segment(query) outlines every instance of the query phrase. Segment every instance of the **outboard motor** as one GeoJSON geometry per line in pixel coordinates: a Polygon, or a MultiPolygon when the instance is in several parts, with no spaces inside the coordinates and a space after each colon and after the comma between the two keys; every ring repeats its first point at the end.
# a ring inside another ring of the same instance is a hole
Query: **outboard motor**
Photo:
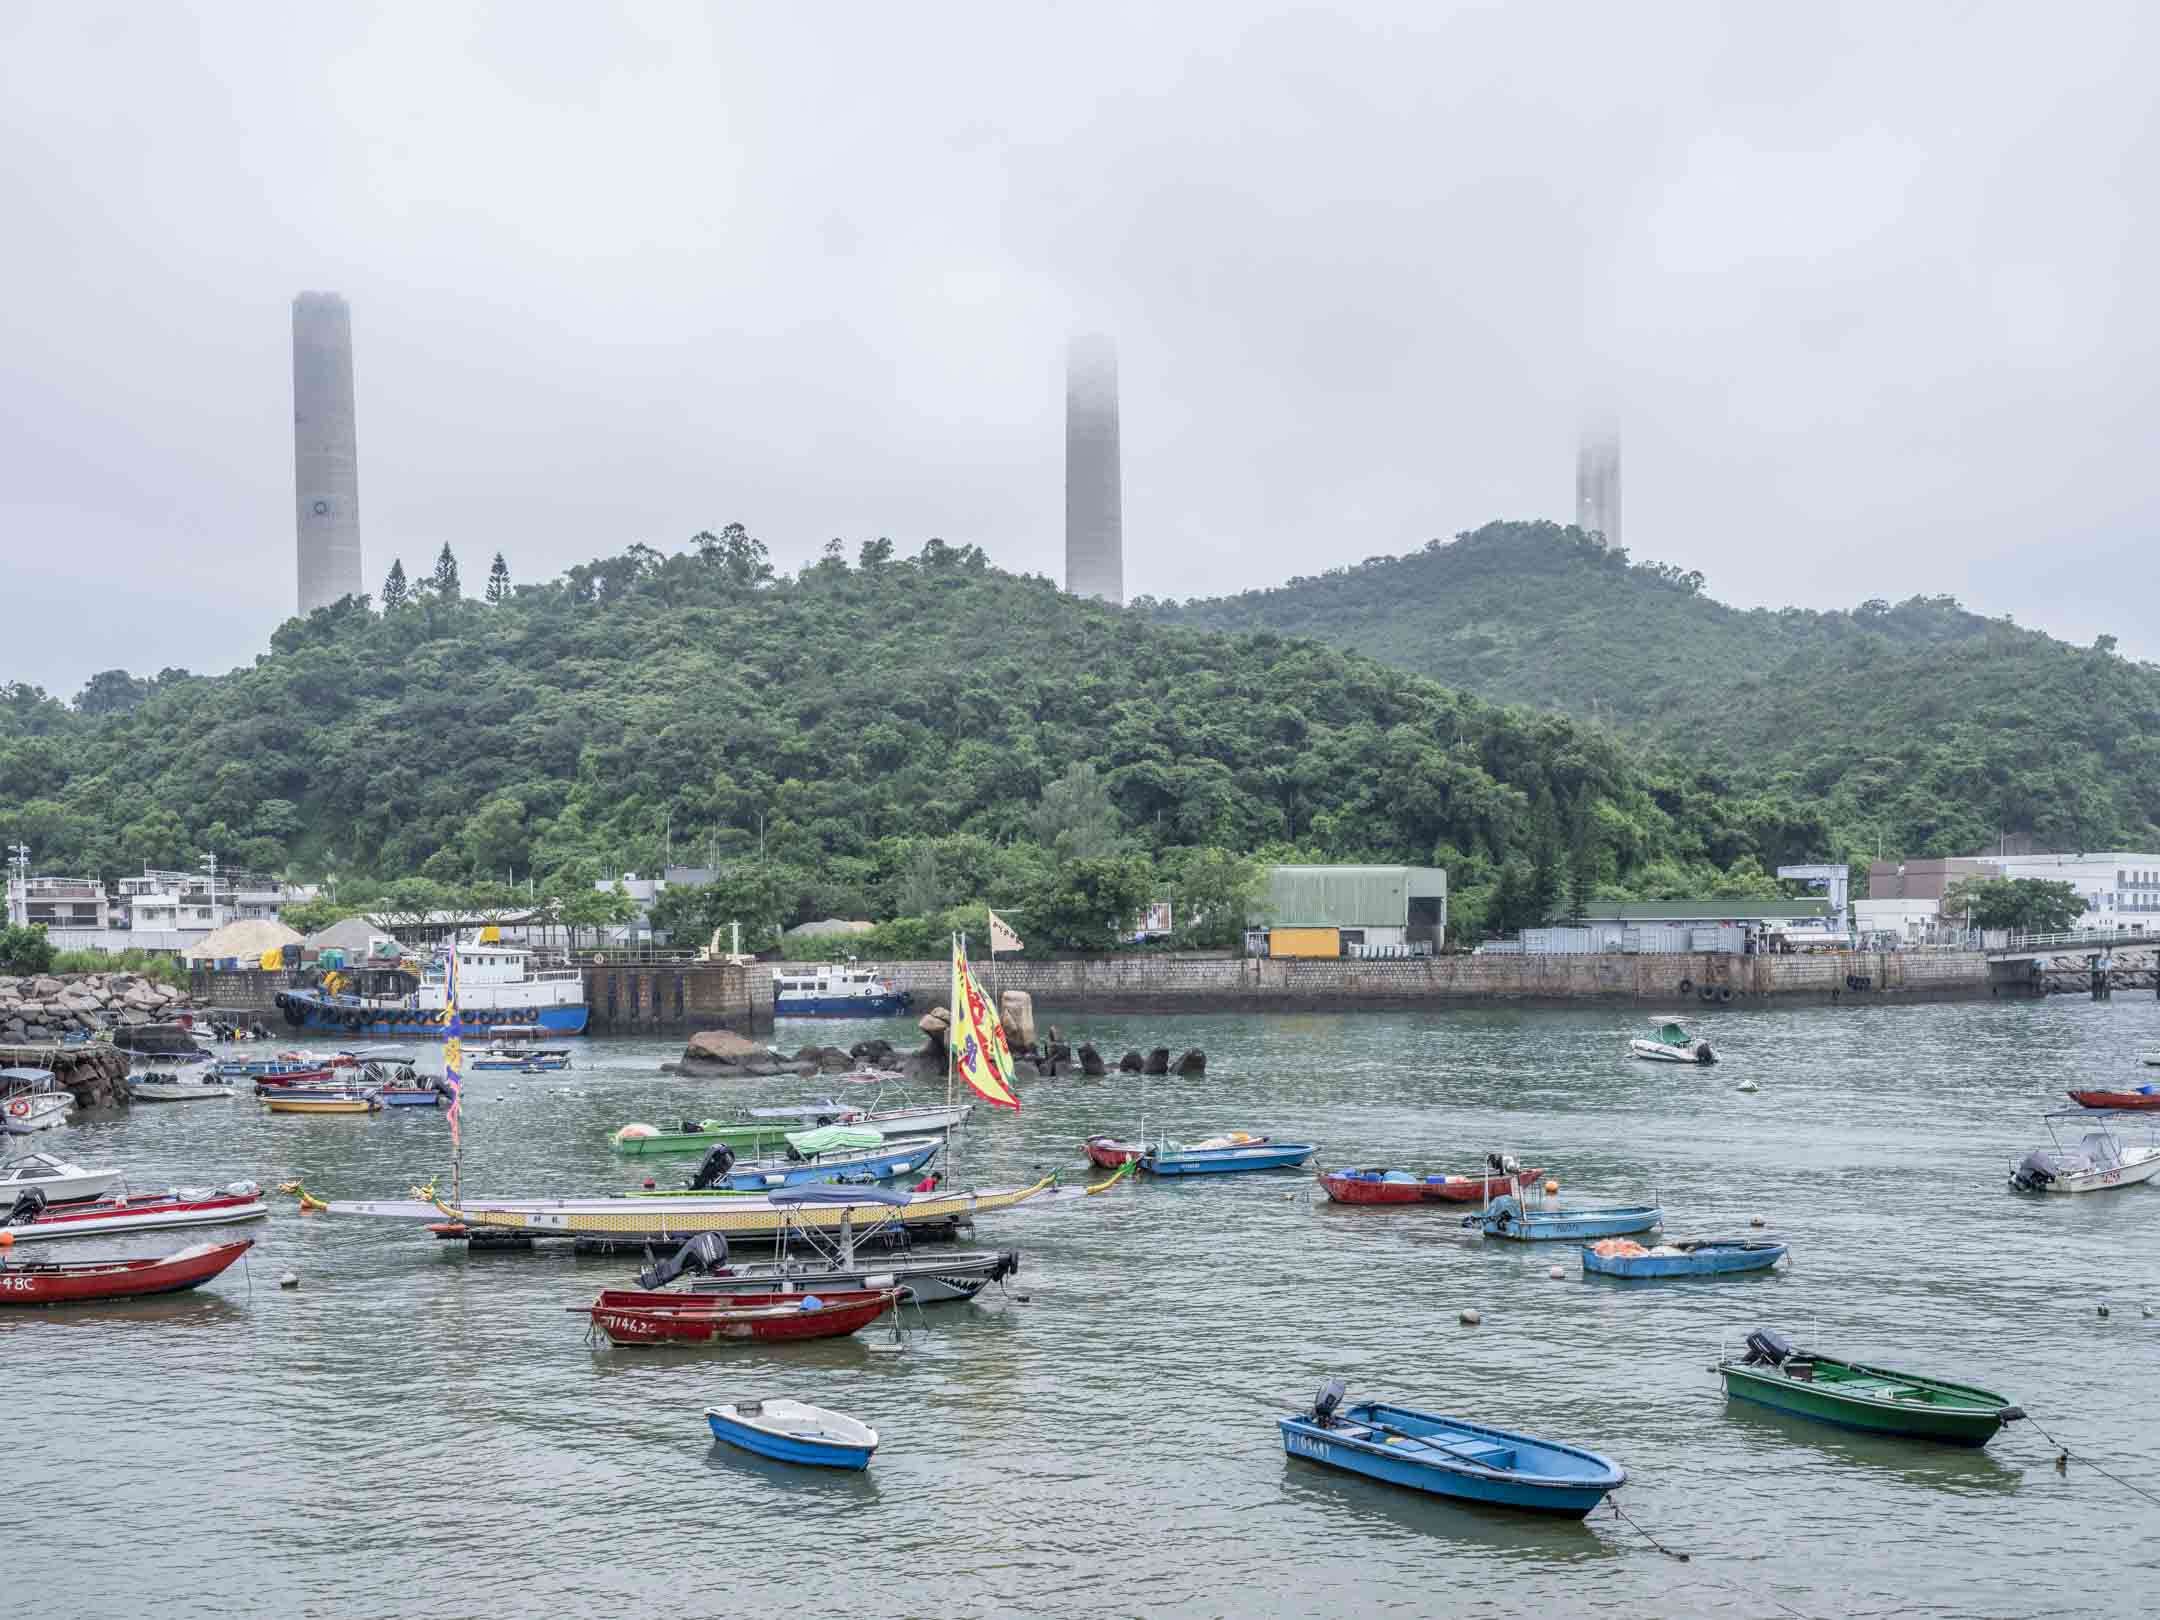
{"type": "Polygon", "coordinates": [[[1781,1336],[1767,1329],[1752,1331],[1746,1339],[1747,1352],[1742,1364],[1779,1367],[1796,1354],[1793,1345],[1781,1336]]]}
{"type": "Polygon", "coordinates": [[[1708,1040],[1698,1040],[1695,1049],[1695,1061],[1700,1065],[1707,1066],[1713,1064],[1717,1061],[1715,1054],[1708,1040]]]}
{"type": "Polygon", "coordinates": [[[2030,1152],[2012,1173],[2011,1184],[2014,1189],[2024,1192],[2043,1192],[2056,1178],[2050,1155],[2044,1151],[2030,1152]]]}
{"type": "Polygon", "coordinates": [[[716,1233],[704,1233],[687,1240],[671,1258],[638,1274],[637,1280],[641,1290],[657,1290],[687,1273],[716,1274],[725,1267],[728,1251],[724,1237],[716,1233]]]}
{"type": "Polygon", "coordinates": [[[1017,1275],[1020,1269],[1020,1251],[1002,1251],[991,1271],[989,1281],[1000,1282],[1006,1277],[1017,1275]]]}
{"type": "Polygon", "coordinates": [[[9,1226],[27,1224],[35,1220],[46,1208],[47,1198],[41,1189],[30,1187],[17,1194],[5,1224],[9,1226]]]}
{"type": "Polygon", "coordinates": [[[689,1190],[697,1191],[707,1190],[728,1173],[735,1162],[735,1153],[727,1144],[722,1143],[715,1146],[708,1152],[695,1174],[688,1183],[689,1190]]]}
{"type": "Polygon", "coordinates": [[[1314,1422],[1324,1427],[1330,1424],[1346,1393],[1345,1382],[1339,1378],[1332,1378],[1324,1382],[1316,1396],[1311,1409],[1311,1417],[1314,1422]]]}

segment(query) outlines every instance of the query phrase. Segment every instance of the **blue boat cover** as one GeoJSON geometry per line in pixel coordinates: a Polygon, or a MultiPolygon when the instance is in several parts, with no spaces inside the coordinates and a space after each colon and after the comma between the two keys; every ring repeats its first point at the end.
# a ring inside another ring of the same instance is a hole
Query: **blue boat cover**
{"type": "Polygon", "coordinates": [[[776,1189],[766,1195],[771,1204],[817,1203],[822,1204],[854,1204],[875,1203],[898,1207],[907,1205],[912,1199],[909,1194],[888,1189],[864,1186],[839,1186],[828,1183],[814,1183],[776,1189]]]}

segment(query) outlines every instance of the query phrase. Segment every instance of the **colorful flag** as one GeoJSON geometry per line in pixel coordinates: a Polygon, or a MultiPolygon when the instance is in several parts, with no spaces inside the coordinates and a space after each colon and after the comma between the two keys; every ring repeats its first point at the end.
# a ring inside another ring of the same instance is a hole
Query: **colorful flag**
{"type": "Polygon", "coordinates": [[[1024,947],[1023,942],[1007,923],[993,911],[988,911],[990,940],[993,952],[1002,951],[1020,952],[1024,947]]]}
{"type": "Polygon", "coordinates": [[[954,936],[953,983],[947,1039],[956,1070],[969,1086],[993,1105],[1018,1111],[1021,1105],[1015,1091],[1012,1063],[999,1018],[971,971],[962,941],[954,936]]]}
{"type": "Polygon", "coordinates": [[[458,1005],[458,956],[456,942],[453,936],[446,972],[446,1007],[447,1032],[444,1047],[445,1080],[449,1098],[447,1117],[454,1152],[461,1147],[461,1104],[462,1026],[458,1005]]]}

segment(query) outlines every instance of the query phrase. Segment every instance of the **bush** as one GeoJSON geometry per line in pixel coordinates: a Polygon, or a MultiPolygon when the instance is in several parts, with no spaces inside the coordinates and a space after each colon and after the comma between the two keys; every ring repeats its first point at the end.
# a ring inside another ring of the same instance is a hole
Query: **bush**
{"type": "Polygon", "coordinates": [[[42,924],[21,927],[11,926],[0,927],[0,970],[20,975],[44,973],[51,970],[55,959],[55,951],[48,938],[46,928],[42,924]]]}
{"type": "Polygon", "coordinates": [[[130,973],[164,982],[178,988],[184,988],[187,977],[184,966],[176,957],[135,949],[114,953],[83,949],[56,953],[48,970],[57,973],[130,973]]]}

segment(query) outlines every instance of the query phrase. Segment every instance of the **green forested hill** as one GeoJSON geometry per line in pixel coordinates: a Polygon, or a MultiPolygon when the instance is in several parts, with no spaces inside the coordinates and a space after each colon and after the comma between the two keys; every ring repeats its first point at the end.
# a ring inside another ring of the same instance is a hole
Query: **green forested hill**
{"type": "Polygon", "coordinates": [[[350,886],[418,873],[446,884],[539,876],[542,894],[628,869],[716,857],[771,878],[774,918],[917,915],[981,897],[1034,916],[1052,940],[1084,941],[1133,893],[1180,892],[1194,909],[1231,854],[1435,861],[1450,867],[1464,926],[1520,922],[1571,896],[1760,885],[1760,865],[1815,853],[1825,829],[1806,807],[1774,792],[1725,793],[1563,715],[1501,709],[1368,659],[1276,633],[1222,636],[1080,601],[939,542],[904,560],[883,540],[775,580],[756,541],[733,528],[673,558],[641,546],[488,604],[421,590],[387,614],[349,603],[285,625],[254,667],[216,678],[99,676],[75,707],[19,685],[0,690],[0,830],[31,843],[39,870],[192,866],[213,851],[225,865],[337,874],[350,886]]]}
{"type": "Polygon", "coordinates": [[[1381,558],[1275,589],[1185,604],[1137,603],[1158,622],[1222,630],[1276,629],[1351,648],[1495,701],[1564,710],[1694,762],[1709,782],[1745,796],[1767,794],[1812,808],[1828,824],[1837,855],[1972,853],[2007,833],[2058,849],[2153,847],[2160,838],[2160,670],[2116,657],[2109,641],[2088,650],[1965,611],[1948,597],[1865,603],[1850,612],[1736,610],[1703,596],[1701,575],[1631,560],[1578,530],[1543,524],[1494,524],[1402,558],[1381,558]]]}

